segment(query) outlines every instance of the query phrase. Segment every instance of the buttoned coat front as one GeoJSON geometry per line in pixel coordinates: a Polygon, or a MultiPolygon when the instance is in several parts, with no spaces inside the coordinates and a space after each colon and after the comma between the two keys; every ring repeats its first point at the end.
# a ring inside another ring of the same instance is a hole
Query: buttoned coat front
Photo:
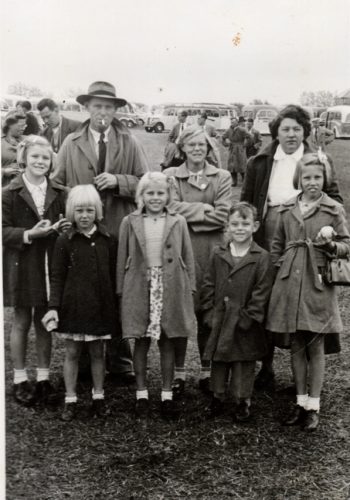
{"type": "MultiPolygon", "coordinates": [[[[108,140],[105,172],[112,174],[116,177],[117,185],[115,189],[108,189],[101,192],[104,208],[104,223],[109,233],[118,240],[120,226],[122,219],[136,208],[134,199],[138,182],[140,178],[148,169],[146,158],[141,147],[127,129],[115,119],[112,123],[112,131],[108,140]]],[[[66,138],[57,156],[57,168],[52,178],[58,183],[69,188],[82,184],[93,184],[94,178],[97,174],[97,156],[91,145],[88,133],[89,121],[87,121],[75,132],[66,138]]]]}
{"type": "Polygon", "coordinates": [[[203,311],[212,311],[212,330],[205,349],[204,359],[223,362],[250,361],[261,359],[267,353],[267,346],[264,325],[266,310],[272,287],[274,275],[274,270],[269,254],[253,242],[248,253],[235,265],[228,245],[222,245],[214,249],[209,265],[209,270],[205,277],[201,295],[201,302],[203,311]]]}
{"type": "MultiPolygon", "coordinates": [[[[50,268],[53,249],[58,234],[54,231],[46,237],[33,240],[31,244],[25,244],[23,238],[24,232],[34,227],[41,219],[31,195],[26,186],[21,175],[11,181],[9,185],[2,190],[2,224],[3,254],[3,270],[4,306],[32,307],[47,305],[47,297],[45,269],[45,254],[47,254],[50,268]]],[[[61,188],[48,181],[45,201],[43,219],[49,219],[52,224],[59,220],[59,215],[65,213],[65,193],[61,188]]]]}
{"type": "Polygon", "coordinates": [[[271,256],[274,263],[280,266],[271,297],[266,328],[277,333],[293,333],[297,330],[328,334],[333,333],[338,333],[342,330],[342,326],[337,299],[337,287],[330,286],[321,281],[318,275],[325,267],[327,259],[325,252],[312,245],[300,244],[301,241],[314,242],[317,234],[322,227],[327,226],[333,227],[336,233],[337,256],[342,257],[348,254],[350,240],[342,206],[324,194],[318,205],[307,216],[302,216],[296,198],[280,206],[280,215],[271,249],[271,256]]]}
{"type": "Polygon", "coordinates": [[[190,174],[185,163],[179,167],[166,169],[164,173],[168,176],[173,178],[173,199],[170,208],[185,217],[189,228],[195,262],[197,291],[195,298],[196,311],[200,310],[199,294],[202,284],[204,275],[207,270],[210,256],[214,247],[223,241],[225,227],[232,199],[231,175],[225,170],[219,169],[206,162],[203,172],[202,184],[198,185],[190,174]]]}
{"type": "MultiPolygon", "coordinates": [[[[163,304],[161,326],[167,337],[186,337],[196,333],[197,328],[192,295],[196,289],[194,263],[191,243],[185,219],[171,211],[167,211],[163,239],[162,255],[163,269],[163,304]]],[[[142,211],[135,211],[124,219],[121,225],[119,243],[117,265],[117,294],[122,298],[122,325],[124,338],[139,338],[145,335],[149,322],[149,293],[147,275],[147,265],[146,246],[143,217],[142,211]]]]}

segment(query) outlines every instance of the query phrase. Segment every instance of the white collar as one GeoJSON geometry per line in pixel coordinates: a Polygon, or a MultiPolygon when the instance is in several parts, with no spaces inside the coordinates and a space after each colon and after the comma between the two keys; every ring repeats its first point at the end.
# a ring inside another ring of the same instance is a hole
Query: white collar
{"type": "Polygon", "coordinates": [[[79,231],[80,233],[81,234],[89,238],[91,238],[91,237],[97,230],[97,226],[94,224],[90,231],[87,233],[86,233],[79,231]]]}
{"type": "Polygon", "coordinates": [[[299,147],[294,153],[290,154],[286,154],[283,150],[280,144],[279,144],[277,148],[274,156],[274,160],[278,161],[283,160],[287,158],[292,158],[297,161],[299,161],[302,157],[304,153],[304,145],[302,142],[299,147]]]}
{"type": "Polygon", "coordinates": [[[55,131],[59,129],[61,127],[62,123],[62,116],[59,116],[59,121],[58,125],[57,125],[54,127],[52,127],[52,130],[55,131]]]}
{"type": "MultiPolygon", "coordinates": [[[[91,133],[95,143],[98,144],[99,140],[100,140],[100,136],[102,132],[99,132],[93,129],[89,126],[89,130],[91,133]]],[[[105,134],[104,141],[106,144],[108,141],[108,137],[111,127],[110,125],[103,133],[105,134]]]]}
{"type": "Polygon", "coordinates": [[[27,188],[30,192],[32,192],[39,189],[44,192],[47,188],[47,178],[45,177],[43,181],[43,182],[38,185],[36,185],[30,182],[27,178],[24,172],[22,177],[25,184],[27,188]]]}

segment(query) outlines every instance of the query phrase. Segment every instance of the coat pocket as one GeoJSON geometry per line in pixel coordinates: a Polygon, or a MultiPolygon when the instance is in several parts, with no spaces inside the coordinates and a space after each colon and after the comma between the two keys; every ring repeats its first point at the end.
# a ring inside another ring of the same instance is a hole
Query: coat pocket
{"type": "Polygon", "coordinates": [[[183,269],[187,270],[187,267],[181,256],[179,256],[179,260],[181,265],[183,269]]]}

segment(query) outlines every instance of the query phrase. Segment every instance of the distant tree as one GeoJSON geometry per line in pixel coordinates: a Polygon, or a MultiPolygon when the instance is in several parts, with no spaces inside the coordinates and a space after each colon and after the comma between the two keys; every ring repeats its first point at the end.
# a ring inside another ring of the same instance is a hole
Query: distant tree
{"type": "Polygon", "coordinates": [[[70,97],[74,98],[78,96],[79,95],[85,94],[85,90],[79,87],[70,87],[64,91],[64,96],[66,97],[70,97]]]}
{"type": "Polygon", "coordinates": [[[318,91],[305,91],[301,94],[300,99],[300,103],[305,106],[315,106],[326,107],[334,104],[335,94],[329,91],[320,90],[318,91]]]}
{"type": "Polygon", "coordinates": [[[31,97],[40,97],[44,96],[44,92],[39,88],[35,86],[31,86],[26,84],[22,82],[17,82],[8,86],[8,93],[22,96],[30,98],[31,97]]]}
{"type": "Polygon", "coordinates": [[[262,105],[263,103],[264,102],[260,99],[254,99],[249,103],[252,105],[262,105]]]}
{"type": "Polygon", "coordinates": [[[237,111],[239,115],[243,112],[242,111],[243,107],[245,106],[244,103],[238,102],[234,102],[230,104],[234,106],[237,108],[237,111]]]}

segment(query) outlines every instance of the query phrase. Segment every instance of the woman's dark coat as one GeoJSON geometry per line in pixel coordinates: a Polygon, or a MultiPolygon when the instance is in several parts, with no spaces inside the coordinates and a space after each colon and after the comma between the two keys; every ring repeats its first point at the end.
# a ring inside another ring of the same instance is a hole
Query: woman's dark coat
{"type": "MultiPolygon", "coordinates": [[[[279,141],[274,139],[266,148],[254,157],[251,158],[248,162],[245,178],[241,193],[241,201],[245,201],[250,203],[256,207],[258,212],[258,219],[261,224],[259,229],[255,235],[254,239],[259,245],[263,245],[264,239],[264,229],[263,220],[265,215],[268,191],[271,173],[274,160],[274,157],[279,141]]],[[[330,157],[327,157],[332,169],[332,181],[329,187],[325,190],[326,194],[338,202],[344,203],[340,194],[334,166],[330,157]]],[[[304,154],[312,152],[307,142],[304,142],[304,154]]]]}
{"type": "Polygon", "coordinates": [[[116,327],[117,315],[115,288],[116,243],[104,229],[101,225],[90,238],[74,230],[59,237],[56,243],[52,263],[51,296],[48,307],[57,309],[59,317],[59,332],[66,333],[80,333],[94,335],[104,335],[109,334],[113,335],[116,327]]]}
{"type": "MultiPolygon", "coordinates": [[[[17,176],[7,187],[2,190],[2,228],[3,250],[3,274],[4,306],[11,306],[28,307],[43,306],[47,304],[47,298],[45,276],[45,255],[47,251],[49,268],[50,268],[52,254],[57,235],[56,231],[44,238],[33,240],[31,244],[25,244],[22,239],[25,231],[32,228],[41,220],[33,200],[21,176],[17,176]]],[[[59,219],[59,215],[65,213],[65,194],[61,188],[49,181],[48,182],[43,219],[49,219],[53,224],[59,219]]]]}
{"type": "Polygon", "coordinates": [[[201,296],[201,304],[204,311],[213,311],[212,320],[212,330],[205,350],[204,359],[225,362],[259,360],[267,353],[267,347],[264,326],[265,314],[273,283],[274,270],[268,253],[253,242],[248,253],[242,258],[238,264],[234,264],[228,245],[223,245],[215,248],[209,266],[209,270],[205,278],[201,296]]]}

